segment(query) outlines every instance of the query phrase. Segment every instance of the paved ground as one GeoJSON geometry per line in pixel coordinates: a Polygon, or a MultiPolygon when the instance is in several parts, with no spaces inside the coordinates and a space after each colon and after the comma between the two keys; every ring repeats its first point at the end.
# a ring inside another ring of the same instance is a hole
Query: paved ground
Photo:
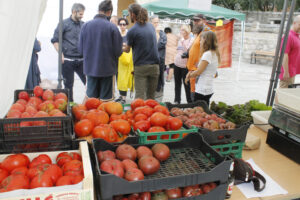
{"type": "MultiPolygon", "coordinates": [[[[255,99],[265,103],[267,96],[270,76],[272,68],[271,66],[260,65],[256,64],[251,64],[244,62],[242,62],[238,70],[238,62],[234,60],[232,68],[218,69],[219,76],[215,80],[215,94],[213,95],[211,100],[216,101],[221,101],[225,102],[230,105],[240,103],[244,103],[250,100],[255,99]]],[[[74,86],[74,98],[75,102],[79,103],[83,100],[85,93],[85,88],[81,82],[77,77],[74,86]]],[[[170,82],[166,82],[164,92],[163,102],[164,101],[174,102],[174,79],[170,82]]],[[[185,92],[182,86],[182,103],[185,103],[185,92]]],[[[127,99],[128,103],[132,101],[128,94],[127,99]]],[[[300,83],[300,77],[296,77],[296,82],[300,83]]],[[[119,96],[118,92],[116,92],[116,96],[119,96]]]]}

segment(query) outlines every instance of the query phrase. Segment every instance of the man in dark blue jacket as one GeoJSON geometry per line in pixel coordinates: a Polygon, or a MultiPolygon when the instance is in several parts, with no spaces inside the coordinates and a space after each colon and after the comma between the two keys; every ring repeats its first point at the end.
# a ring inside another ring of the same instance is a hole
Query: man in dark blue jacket
{"type": "MultiPolygon", "coordinates": [[[[64,84],[65,88],[69,89],[70,96],[68,100],[73,101],[73,94],[74,76],[75,71],[79,77],[84,85],[86,84],[86,78],[83,72],[83,61],[82,54],[78,52],[78,43],[80,31],[82,26],[84,22],[81,20],[83,17],[85,9],[84,5],[79,3],[75,3],[72,7],[72,15],[68,18],[63,21],[63,28],[62,33],[63,31],[62,46],[62,75],[64,79],[64,84]]],[[[59,25],[58,25],[51,40],[58,53],[59,47],[59,25]]]]}
{"type": "Polygon", "coordinates": [[[109,19],[112,13],[113,8],[111,0],[106,0],[101,2],[98,9],[99,13],[94,18],[94,19],[84,24],[81,30],[79,42],[79,51],[83,54],[84,74],[87,75],[87,89],[86,93],[87,97],[92,97],[99,98],[106,101],[112,100],[114,97],[114,77],[117,73],[117,69],[118,59],[122,52],[122,38],[118,29],[115,25],[109,22],[109,19]]]}

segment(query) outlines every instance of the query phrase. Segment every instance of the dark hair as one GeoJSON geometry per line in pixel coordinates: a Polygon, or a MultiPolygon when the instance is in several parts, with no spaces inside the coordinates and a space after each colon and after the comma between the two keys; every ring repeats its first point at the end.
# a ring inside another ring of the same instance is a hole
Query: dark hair
{"type": "Polygon", "coordinates": [[[147,10],[139,5],[140,4],[132,3],[134,4],[130,4],[128,8],[128,11],[134,14],[135,14],[136,18],[136,20],[139,24],[143,25],[144,24],[148,21],[148,14],[147,10]]]}
{"type": "Polygon", "coordinates": [[[113,6],[111,0],[105,0],[103,1],[99,4],[98,11],[102,11],[104,12],[111,11],[113,10],[113,6]]]}
{"type": "Polygon", "coordinates": [[[120,18],[118,19],[118,23],[119,25],[121,21],[125,21],[126,25],[130,24],[129,23],[127,19],[125,18],[120,18]]]}
{"type": "Polygon", "coordinates": [[[74,3],[72,7],[71,12],[75,11],[76,12],[84,11],[85,10],[85,6],[83,4],[79,3],[74,3]]]}
{"type": "Polygon", "coordinates": [[[170,27],[166,27],[164,30],[164,31],[167,35],[167,33],[172,33],[172,29],[170,27]]]}

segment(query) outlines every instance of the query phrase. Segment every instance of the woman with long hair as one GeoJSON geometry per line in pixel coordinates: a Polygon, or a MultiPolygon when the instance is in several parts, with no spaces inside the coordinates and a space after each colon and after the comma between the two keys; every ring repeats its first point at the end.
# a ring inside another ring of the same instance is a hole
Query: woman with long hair
{"type": "Polygon", "coordinates": [[[213,89],[213,80],[215,75],[217,71],[217,67],[221,62],[219,51],[218,49],[217,38],[215,33],[211,31],[206,31],[208,32],[203,32],[201,35],[200,46],[200,55],[202,55],[197,70],[189,72],[186,77],[185,83],[186,82],[187,83],[191,77],[192,78],[198,77],[196,82],[195,97],[195,101],[200,100],[204,100],[209,106],[210,99],[214,92],[213,89]]]}

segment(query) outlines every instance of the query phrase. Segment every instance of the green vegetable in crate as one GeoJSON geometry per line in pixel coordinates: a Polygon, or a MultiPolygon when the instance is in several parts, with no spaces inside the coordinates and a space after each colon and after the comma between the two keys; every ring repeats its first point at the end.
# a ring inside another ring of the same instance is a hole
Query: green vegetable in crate
{"type": "Polygon", "coordinates": [[[214,102],[211,103],[210,108],[210,109],[223,117],[228,120],[238,125],[248,124],[253,123],[253,120],[251,114],[252,111],[265,110],[270,110],[273,108],[270,106],[266,106],[265,104],[261,103],[257,100],[252,100],[244,104],[238,104],[231,106],[230,106],[223,102],[218,102],[218,104],[214,102]]]}

